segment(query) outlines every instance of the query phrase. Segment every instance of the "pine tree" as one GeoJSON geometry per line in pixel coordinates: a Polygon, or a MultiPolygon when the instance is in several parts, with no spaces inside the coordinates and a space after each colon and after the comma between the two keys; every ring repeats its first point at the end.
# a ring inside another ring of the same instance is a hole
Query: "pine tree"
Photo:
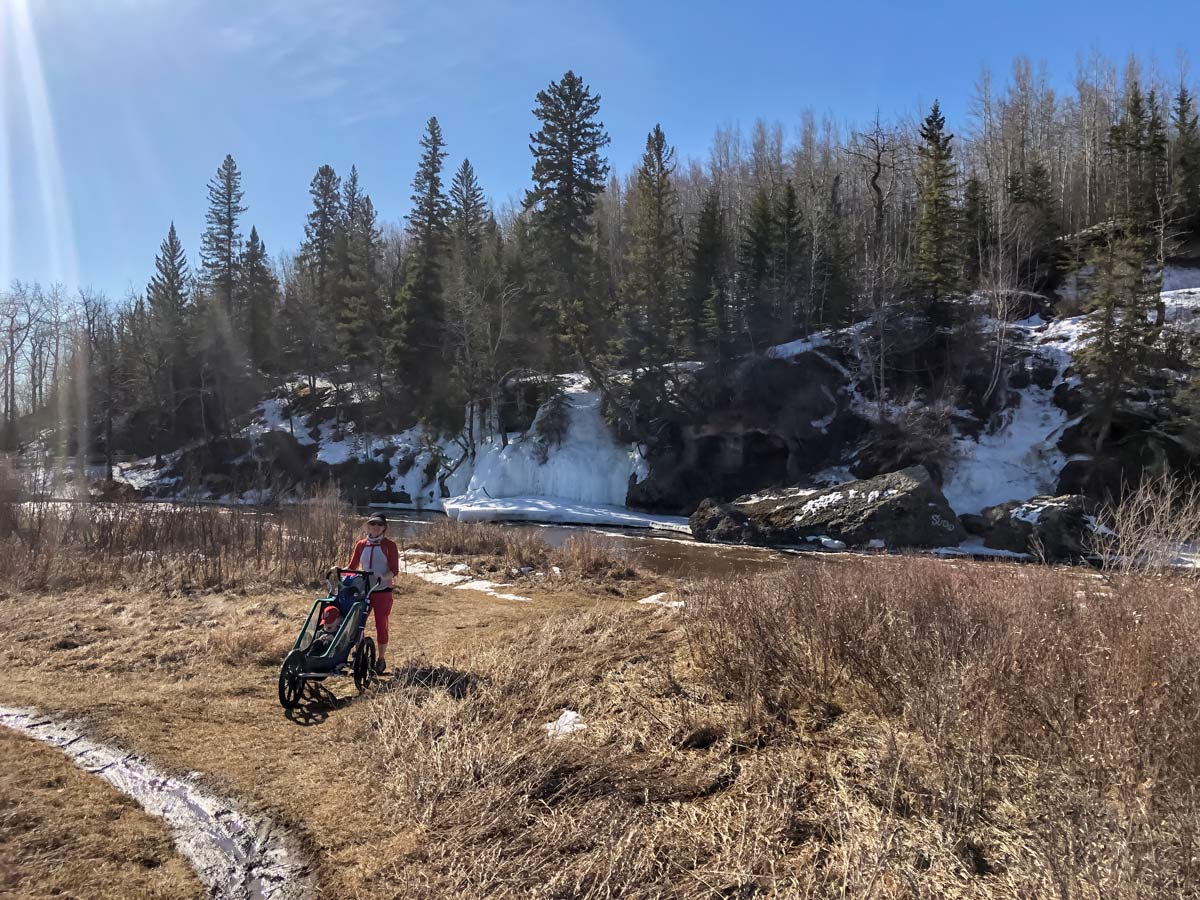
{"type": "Polygon", "coordinates": [[[811,279],[810,292],[814,317],[820,325],[840,324],[849,320],[855,295],[853,271],[855,263],[854,239],[849,224],[849,217],[844,214],[840,188],[841,180],[839,175],[833,177],[829,200],[819,214],[815,232],[821,239],[819,246],[812,251],[811,279]]]}
{"type": "Polygon", "coordinates": [[[633,224],[628,273],[622,290],[626,325],[626,355],[629,360],[642,365],[661,366],[671,358],[673,346],[672,336],[678,323],[681,280],[680,231],[677,194],[671,180],[674,170],[674,149],[667,144],[661,126],[657,124],[647,137],[646,146],[636,178],[636,214],[633,224]]]}
{"type": "Polygon", "coordinates": [[[310,184],[310,194],[314,206],[308,214],[305,226],[305,240],[300,249],[300,262],[308,274],[317,297],[321,298],[322,305],[330,310],[330,321],[332,321],[332,296],[330,288],[334,278],[335,244],[339,224],[342,218],[341,182],[334,169],[328,165],[321,165],[310,184]]]}
{"type": "Polygon", "coordinates": [[[155,272],[146,289],[149,318],[146,330],[149,346],[146,351],[154,370],[152,386],[158,425],[155,441],[156,456],[160,463],[164,437],[177,437],[177,415],[185,379],[187,297],[189,277],[186,255],[173,222],[155,260],[155,272]]]}
{"type": "Polygon", "coordinates": [[[804,291],[806,237],[803,216],[793,182],[789,177],[786,181],[774,218],[776,233],[773,240],[775,285],[772,294],[772,323],[790,338],[795,323],[802,322],[807,332],[816,311],[811,305],[803,303],[804,291]]]}
{"type": "Polygon", "coordinates": [[[542,127],[530,137],[534,162],[532,176],[534,187],[526,194],[525,208],[532,211],[533,235],[538,246],[546,295],[556,315],[558,333],[585,363],[598,350],[592,333],[597,330],[599,314],[587,297],[588,241],[590,222],[599,195],[603,192],[609,167],[600,152],[610,140],[598,118],[600,99],[570,70],[559,80],[538,93],[534,113],[542,127]]]}
{"type": "Polygon", "coordinates": [[[964,267],[964,274],[969,288],[978,284],[982,272],[985,249],[989,244],[989,231],[990,219],[988,213],[986,192],[983,182],[973,174],[965,183],[962,222],[962,232],[964,267]]]}
{"type": "Polygon", "coordinates": [[[925,310],[935,324],[948,324],[952,319],[948,302],[959,288],[961,266],[958,218],[954,203],[955,169],[953,161],[952,135],[945,132],[945,119],[936,100],[920,128],[921,143],[918,148],[918,211],[914,234],[915,251],[914,255],[913,284],[925,310]]]}
{"type": "Polygon", "coordinates": [[[479,251],[488,214],[487,202],[469,159],[464,159],[454,176],[449,194],[451,231],[454,237],[477,252],[479,251]]]}
{"type": "Polygon", "coordinates": [[[442,272],[448,229],[449,203],[443,189],[442,168],[446,153],[441,129],[437,117],[431,117],[421,140],[422,155],[413,181],[412,210],[408,216],[408,227],[412,240],[410,265],[398,305],[398,312],[403,322],[395,335],[394,344],[401,380],[428,406],[437,402],[430,392],[434,374],[428,360],[443,352],[446,319],[442,272]]]}
{"type": "Polygon", "coordinates": [[[244,250],[239,261],[239,306],[244,312],[245,339],[252,366],[258,369],[269,368],[275,359],[275,317],[279,294],[278,282],[269,264],[265,246],[259,237],[256,228],[252,227],[244,250]]]}
{"type": "Polygon", "coordinates": [[[1181,84],[1175,99],[1172,115],[1175,136],[1173,149],[1172,192],[1174,218],[1185,228],[1195,230],[1200,229],[1200,116],[1195,112],[1194,101],[1186,87],[1181,84]]]}
{"type": "Polygon", "coordinates": [[[775,211],[765,187],[759,187],[752,200],[740,245],[738,315],[737,327],[745,333],[752,351],[766,346],[770,341],[773,323],[773,270],[776,228],[775,211]]]}
{"type": "Polygon", "coordinates": [[[681,321],[691,349],[700,354],[716,350],[719,360],[726,318],[725,311],[728,287],[727,244],[719,191],[713,187],[706,193],[699,213],[695,236],[690,248],[687,282],[681,321]]]}
{"type": "Polygon", "coordinates": [[[1152,315],[1159,302],[1158,280],[1147,276],[1147,252],[1145,239],[1135,234],[1122,233],[1114,227],[1108,229],[1105,241],[1089,254],[1088,263],[1095,271],[1085,326],[1085,343],[1075,357],[1097,400],[1093,413],[1096,432],[1096,453],[1100,452],[1107,440],[1117,405],[1126,390],[1138,382],[1145,373],[1145,360],[1160,330],[1152,315]]]}
{"type": "Polygon", "coordinates": [[[232,320],[235,315],[235,292],[237,281],[237,268],[242,246],[242,236],[238,229],[239,216],[247,209],[242,205],[243,195],[240,173],[232,156],[227,155],[208,186],[209,208],[206,215],[207,226],[202,239],[201,256],[203,273],[207,287],[216,297],[224,314],[232,320]]]}

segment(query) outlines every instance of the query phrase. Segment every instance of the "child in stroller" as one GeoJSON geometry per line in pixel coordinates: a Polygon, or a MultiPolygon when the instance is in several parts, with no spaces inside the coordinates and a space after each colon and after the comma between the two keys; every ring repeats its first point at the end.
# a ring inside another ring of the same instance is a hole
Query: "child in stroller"
{"type": "Polygon", "coordinates": [[[329,649],[335,637],[342,619],[342,614],[337,606],[330,604],[322,613],[320,619],[320,625],[309,648],[308,653],[314,655],[324,655],[329,649]]]}

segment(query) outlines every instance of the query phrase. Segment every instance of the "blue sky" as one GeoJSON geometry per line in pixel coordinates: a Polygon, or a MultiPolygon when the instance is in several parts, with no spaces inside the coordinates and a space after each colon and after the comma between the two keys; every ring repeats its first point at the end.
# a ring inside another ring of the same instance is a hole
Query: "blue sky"
{"type": "Polygon", "coordinates": [[[682,158],[705,157],[716,126],[768,118],[794,128],[806,107],[850,121],[915,113],[937,96],[953,125],[962,124],[974,83],[985,64],[1002,77],[1018,53],[1046,62],[1053,77],[1068,87],[1077,57],[1095,49],[1119,60],[1133,52],[1172,74],[1183,42],[1200,34],[1200,5],[1193,0],[959,3],[839,2],[592,2],[588,0],[438,0],[0,0],[0,92],[5,130],[0,138],[0,285],[14,278],[90,285],[117,296],[144,285],[169,222],[175,220],[190,257],[197,256],[208,180],[228,151],[243,170],[248,226],[255,223],[272,253],[298,246],[308,205],[307,185],[316,168],[327,161],[344,175],[354,162],[384,221],[399,223],[406,211],[424,121],[437,114],[447,137],[450,169],[470,156],[485,189],[498,204],[521,196],[528,182],[535,92],[572,67],[601,95],[613,166],[622,173],[638,160],[647,131],[659,121],[682,158]]]}

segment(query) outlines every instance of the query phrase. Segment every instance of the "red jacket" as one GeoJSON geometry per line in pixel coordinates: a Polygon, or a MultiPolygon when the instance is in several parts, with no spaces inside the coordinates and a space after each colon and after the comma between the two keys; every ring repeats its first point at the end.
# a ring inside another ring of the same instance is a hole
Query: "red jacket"
{"type": "Polygon", "coordinates": [[[380,572],[374,555],[382,551],[387,564],[387,569],[393,577],[399,574],[399,557],[397,544],[385,536],[377,547],[370,545],[366,538],[359,540],[354,547],[347,569],[358,570],[363,562],[363,557],[366,556],[365,566],[367,571],[380,572]]]}

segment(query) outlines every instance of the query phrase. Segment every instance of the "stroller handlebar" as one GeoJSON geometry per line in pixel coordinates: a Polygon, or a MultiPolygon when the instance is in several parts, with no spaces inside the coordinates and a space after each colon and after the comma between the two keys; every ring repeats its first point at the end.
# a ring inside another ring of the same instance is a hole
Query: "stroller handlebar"
{"type": "Polygon", "coordinates": [[[349,569],[347,568],[335,567],[339,579],[345,575],[353,575],[362,576],[368,585],[368,595],[383,590],[382,585],[382,578],[370,571],[349,569]],[[375,584],[371,587],[373,579],[375,584]]]}

